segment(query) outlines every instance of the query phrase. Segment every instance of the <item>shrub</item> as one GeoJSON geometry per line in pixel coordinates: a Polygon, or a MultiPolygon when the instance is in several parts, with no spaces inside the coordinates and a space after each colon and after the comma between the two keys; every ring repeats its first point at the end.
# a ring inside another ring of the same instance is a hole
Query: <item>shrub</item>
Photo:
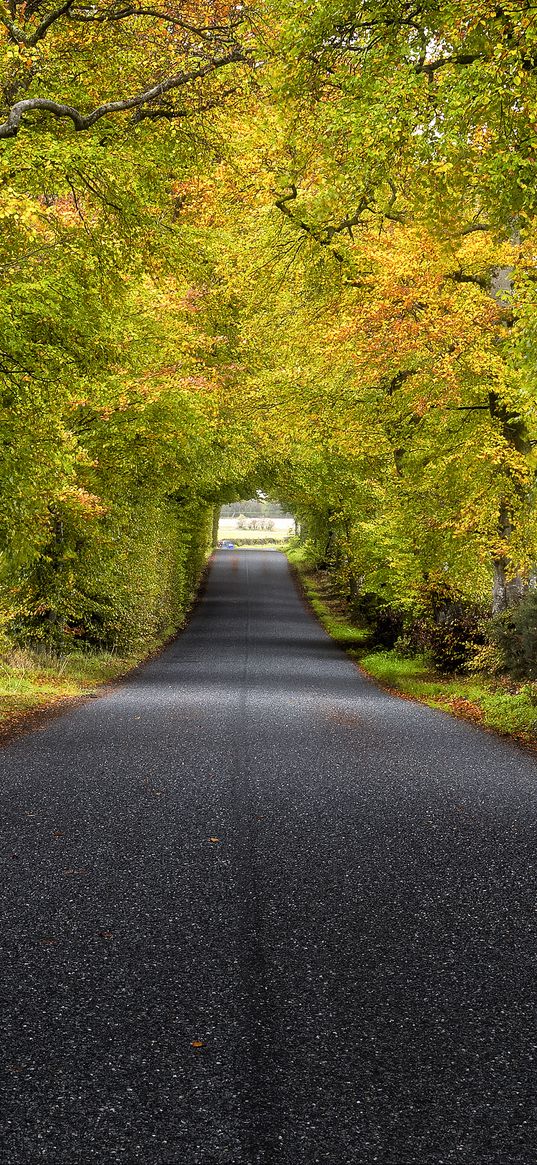
{"type": "Polygon", "coordinates": [[[396,640],[393,647],[394,652],[400,659],[413,659],[421,652],[418,644],[412,633],[412,627],[409,630],[402,633],[396,640]]]}
{"type": "Polygon", "coordinates": [[[466,664],[466,670],[468,673],[475,674],[483,673],[494,676],[498,675],[505,670],[505,660],[504,655],[500,648],[496,645],[491,643],[485,643],[476,647],[473,653],[466,664]]]}
{"type": "Polygon", "coordinates": [[[50,546],[21,572],[18,581],[19,614],[11,622],[13,640],[32,646],[43,644],[60,651],[77,643],[100,649],[116,649],[124,653],[147,651],[173,633],[180,625],[196,588],[209,546],[212,513],[204,503],[180,505],[166,499],[148,497],[114,510],[87,526],[83,533],[72,531],[64,524],[62,541],[51,542],[50,546]]]}
{"type": "Polygon", "coordinates": [[[394,644],[394,649],[401,658],[411,659],[421,655],[427,655],[438,671],[446,674],[468,670],[478,650],[483,650],[484,640],[480,611],[476,608],[453,603],[451,611],[445,610],[434,620],[432,614],[425,615],[410,622],[394,644]]]}
{"type": "Polygon", "coordinates": [[[372,592],[365,592],[360,594],[353,604],[353,617],[359,621],[363,620],[371,630],[373,639],[376,644],[391,649],[404,631],[404,613],[400,610],[391,606],[377,594],[372,592]]]}
{"type": "Polygon", "coordinates": [[[525,698],[532,707],[537,707],[537,682],[530,681],[523,686],[519,691],[519,695],[525,698]]]}
{"type": "Polygon", "coordinates": [[[464,671],[475,653],[476,647],[482,645],[484,641],[484,635],[476,611],[469,609],[445,619],[441,622],[431,625],[429,632],[429,649],[433,663],[438,670],[444,673],[452,673],[458,671],[464,671]]]}
{"type": "Polygon", "coordinates": [[[488,637],[492,644],[496,645],[502,653],[505,661],[505,669],[515,679],[537,679],[537,592],[533,591],[527,594],[518,605],[498,614],[491,619],[488,630],[488,637]]]}

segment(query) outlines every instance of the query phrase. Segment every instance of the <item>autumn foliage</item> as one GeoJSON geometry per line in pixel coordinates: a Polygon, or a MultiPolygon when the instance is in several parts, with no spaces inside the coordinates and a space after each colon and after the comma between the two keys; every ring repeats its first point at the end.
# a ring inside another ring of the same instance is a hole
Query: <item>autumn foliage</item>
{"type": "Polygon", "coordinates": [[[396,610],[401,618],[420,618],[440,582],[456,600],[501,609],[522,595],[533,576],[535,560],[535,167],[537,155],[537,22],[530,4],[361,4],[315,0],[306,6],[279,0],[252,8],[228,3],[92,4],[11,1],[0,6],[0,182],[1,571],[2,621],[7,636],[139,645],[153,642],[177,624],[204,560],[213,514],[222,502],[263,487],[297,513],[314,559],[334,572],[342,592],[396,610]]]}

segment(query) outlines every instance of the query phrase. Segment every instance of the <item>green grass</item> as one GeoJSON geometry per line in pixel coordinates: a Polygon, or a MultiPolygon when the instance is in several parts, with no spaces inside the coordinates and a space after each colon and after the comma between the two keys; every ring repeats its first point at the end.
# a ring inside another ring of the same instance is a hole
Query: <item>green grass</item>
{"type": "Polygon", "coordinates": [[[45,649],[26,649],[16,649],[0,658],[0,728],[6,728],[16,723],[26,714],[39,708],[52,706],[62,700],[87,694],[100,684],[123,675],[140,661],[141,656],[121,656],[109,651],[74,650],[64,654],[45,649]]]}
{"type": "Polygon", "coordinates": [[[310,603],[319,619],[332,637],[347,651],[356,650],[365,646],[368,641],[368,634],[366,630],[357,626],[332,610],[325,599],[321,598],[318,591],[307,575],[301,573],[301,581],[310,603]]]}
{"type": "MultiPolygon", "coordinates": [[[[66,645],[65,649],[57,650],[44,646],[8,648],[5,638],[0,639],[0,737],[29,717],[32,712],[50,708],[64,701],[90,694],[103,684],[124,676],[140,663],[146,660],[181,630],[190,614],[188,609],[179,626],[171,624],[162,629],[158,637],[133,651],[125,654],[112,650],[66,645]]],[[[192,602],[196,601],[196,590],[192,602]]]]}
{"type": "Polygon", "coordinates": [[[527,684],[515,685],[504,677],[493,677],[482,674],[467,676],[462,675],[444,676],[437,672],[426,657],[404,658],[392,650],[372,647],[368,631],[350,621],[340,600],[334,595],[329,579],[311,569],[300,547],[294,547],[288,553],[289,559],[296,568],[305,592],[318,618],[335,641],[339,643],[367,674],[393,692],[521,740],[528,745],[537,742],[537,685],[527,684]]]}
{"type": "MultiPolygon", "coordinates": [[[[333,591],[329,577],[310,568],[300,547],[288,549],[288,557],[298,571],[305,592],[320,621],[336,642],[372,677],[392,691],[530,743],[537,739],[537,684],[512,685],[502,677],[474,676],[441,676],[425,657],[406,659],[393,652],[372,647],[368,631],[349,620],[342,604],[333,591]]],[[[16,649],[0,658],[0,729],[6,729],[20,721],[29,712],[87,694],[103,683],[121,677],[142,660],[143,654],[124,656],[104,650],[73,650],[64,654],[45,649],[16,649]]]]}
{"type": "Polygon", "coordinates": [[[535,695],[531,685],[510,686],[505,679],[483,676],[442,676],[437,674],[425,658],[401,659],[394,651],[373,651],[360,656],[360,664],[367,672],[386,686],[412,698],[479,723],[508,735],[514,735],[532,743],[537,737],[537,709],[535,695]]]}

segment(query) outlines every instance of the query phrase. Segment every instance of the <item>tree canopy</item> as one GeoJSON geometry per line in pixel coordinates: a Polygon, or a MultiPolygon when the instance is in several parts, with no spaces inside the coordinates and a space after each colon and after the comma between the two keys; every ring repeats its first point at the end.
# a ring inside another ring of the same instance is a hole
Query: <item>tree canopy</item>
{"type": "Polygon", "coordinates": [[[215,507],[263,489],[298,516],[316,557],[334,569],[343,588],[377,596],[403,610],[417,610],[434,587],[502,608],[532,579],[535,561],[536,303],[537,14],[527,1],[470,4],[270,0],[254,6],[214,2],[139,4],[14,1],[0,5],[1,66],[0,157],[0,384],[2,617],[7,634],[74,637],[105,643],[148,642],[174,625],[201,563],[215,507]]]}

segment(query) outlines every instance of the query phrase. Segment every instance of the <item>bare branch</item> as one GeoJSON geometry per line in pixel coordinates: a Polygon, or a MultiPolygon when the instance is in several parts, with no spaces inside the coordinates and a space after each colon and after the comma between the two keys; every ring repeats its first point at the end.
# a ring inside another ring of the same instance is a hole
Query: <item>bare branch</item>
{"type": "Polygon", "coordinates": [[[26,43],[29,46],[35,46],[46,34],[51,25],[64,15],[69,12],[75,0],[68,0],[62,6],[48,14],[39,25],[33,34],[27,38],[26,43]]]}
{"type": "MultiPolygon", "coordinates": [[[[492,59],[487,54],[481,53],[473,54],[458,54],[448,57],[440,58],[434,61],[420,60],[414,67],[414,71],[419,74],[424,73],[431,80],[435,72],[450,65],[459,66],[466,66],[471,65],[478,61],[489,61],[492,59]]],[[[522,69],[526,72],[530,72],[535,70],[537,66],[537,62],[535,58],[531,57],[521,57],[520,62],[522,69]]]]}
{"type": "Polygon", "coordinates": [[[22,121],[26,114],[38,110],[49,112],[59,119],[66,118],[72,121],[77,132],[87,130],[104,117],[117,113],[139,108],[161,97],[172,90],[186,85],[226,66],[246,59],[242,50],[238,47],[223,56],[214,58],[207,64],[189,72],[184,72],[168,78],[152,86],[143,92],[132,97],[104,103],[87,115],[72,106],[56,102],[48,98],[26,98],[13,105],[5,122],[0,125],[0,139],[12,138],[18,134],[22,121]]]}
{"type": "Polygon", "coordinates": [[[14,41],[18,44],[27,44],[25,34],[14,22],[9,20],[3,15],[0,18],[0,22],[8,31],[13,41],[14,41]]]}
{"type": "Polygon", "coordinates": [[[334,235],[347,232],[352,240],[353,239],[352,228],[363,223],[362,216],[363,212],[369,208],[367,199],[364,195],[361,200],[358,208],[354,215],[345,217],[337,226],[328,226],[325,230],[326,239],[319,239],[322,245],[329,245],[334,235]]]}

